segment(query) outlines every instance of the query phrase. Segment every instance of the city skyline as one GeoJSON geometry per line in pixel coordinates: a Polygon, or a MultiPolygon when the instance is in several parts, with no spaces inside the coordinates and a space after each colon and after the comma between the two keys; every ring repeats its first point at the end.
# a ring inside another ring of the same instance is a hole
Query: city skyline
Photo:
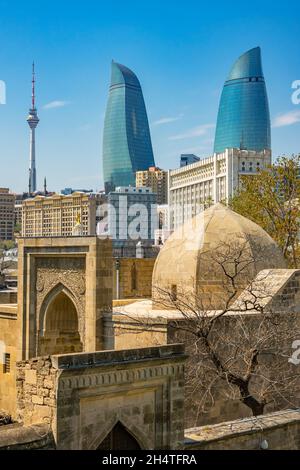
{"type": "Polygon", "coordinates": [[[272,124],[272,148],[274,157],[282,153],[289,154],[299,152],[299,132],[300,106],[292,103],[292,83],[299,78],[299,55],[297,51],[297,3],[281,8],[273,5],[270,12],[268,2],[246,14],[246,6],[235,10],[231,4],[213,11],[211,7],[199,8],[195,2],[189,2],[190,7],[174,5],[170,11],[168,2],[160,8],[160,18],[157,22],[158,2],[135,11],[120,4],[118,13],[110,6],[98,6],[93,2],[87,1],[87,14],[76,2],[71,12],[63,5],[59,19],[55,14],[55,5],[46,5],[44,10],[28,11],[22,2],[14,2],[15,11],[8,2],[1,1],[0,38],[6,46],[0,53],[1,67],[0,79],[6,83],[7,91],[6,105],[0,105],[0,122],[1,130],[0,153],[6,186],[17,192],[26,191],[28,183],[28,127],[24,119],[30,97],[30,66],[34,58],[37,67],[39,114],[41,121],[37,140],[38,168],[38,189],[42,190],[44,176],[47,176],[49,189],[58,191],[62,187],[92,187],[96,190],[103,189],[101,156],[103,124],[109,78],[109,65],[112,59],[125,64],[136,72],[142,83],[147,108],[156,165],[166,169],[179,167],[180,153],[194,153],[202,157],[212,155],[219,100],[223,85],[231,65],[244,52],[259,45],[263,51],[265,77],[267,82],[272,124]],[[22,43],[22,56],[18,53],[22,43]],[[222,48],[217,47],[222,39],[222,48]],[[275,49],[274,42],[280,44],[275,49]],[[95,15],[90,14],[92,7],[95,15]]]}

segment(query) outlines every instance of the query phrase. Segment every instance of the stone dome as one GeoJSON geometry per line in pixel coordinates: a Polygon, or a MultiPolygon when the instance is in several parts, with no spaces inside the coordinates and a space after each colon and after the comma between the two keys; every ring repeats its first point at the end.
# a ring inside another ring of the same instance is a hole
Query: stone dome
{"type": "Polygon", "coordinates": [[[179,295],[188,295],[190,300],[207,309],[218,309],[223,307],[232,291],[232,277],[240,292],[262,269],[286,268],[286,263],[281,251],[275,242],[261,227],[222,204],[218,203],[194,217],[180,227],[170,236],[161,250],[156,260],[153,272],[152,285],[154,301],[159,299],[163,292],[169,292],[173,297],[179,295]]]}

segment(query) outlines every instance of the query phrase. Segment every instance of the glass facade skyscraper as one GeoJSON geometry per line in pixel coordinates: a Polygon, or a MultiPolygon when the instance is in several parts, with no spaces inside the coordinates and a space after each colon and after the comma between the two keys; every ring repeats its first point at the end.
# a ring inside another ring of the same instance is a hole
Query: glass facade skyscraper
{"type": "Polygon", "coordinates": [[[118,186],[135,186],[135,172],[139,170],[146,170],[151,166],[155,166],[147,114],[141,87],[139,81],[134,73],[126,67],[113,61],[111,68],[111,81],[104,125],[103,146],[103,169],[105,189],[106,193],[113,190],[118,186]]]}
{"type": "Polygon", "coordinates": [[[267,149],[271,149],[271,134],[269,108],[266,87],[262,68],[260,47],[248,51],[239,58],[233,66],[224,86],[220,102],[216,131],[214,148],[214,152],[219,153],[223,152],[227,148],[237,148],[248,150],[261,151],[267,149]]]}

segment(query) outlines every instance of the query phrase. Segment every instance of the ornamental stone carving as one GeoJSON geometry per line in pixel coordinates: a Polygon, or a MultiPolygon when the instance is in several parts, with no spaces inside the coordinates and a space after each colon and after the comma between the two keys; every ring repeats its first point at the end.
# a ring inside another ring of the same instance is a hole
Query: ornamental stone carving
{"type": "Polygon", "coordinates": [[[44,301],[50,292],[57,286],[62,285],[71,293],[74,299],[78,313],[79,329],[83,334],[83,329],[85,306],[85,292],[86,288],[85,283],[85,257],[67,257],[61,258],[49,257],[45,258],[41,257],[36,257],[36,280],[35,284],[36,288],[36,306],[37,318],[39,318],[39,314],[44,301]]]}

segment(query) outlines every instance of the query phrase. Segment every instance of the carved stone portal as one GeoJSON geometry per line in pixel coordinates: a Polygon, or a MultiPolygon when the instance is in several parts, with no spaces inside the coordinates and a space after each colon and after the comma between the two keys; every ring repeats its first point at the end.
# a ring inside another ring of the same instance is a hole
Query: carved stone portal
{"type": "Polygon", "coordinates": [[[95,237],[65,237],[63,238],[31,238],[19,240],[18,293],[18,319],[21,331],[19,360],[41,355],[58,354],[105,349],[104,339],[103,314],[111,311],[112,305],[112,258],[111,239],[95,237]]]}
{"type": "Polygon", "coordinates": [[[86,290],[85,281],[85,257],[63,258],[56,257],[48,258],[36,258],[36,313],[38,334],[39,340],[43,342],[43,347],[37,349],[38,355],[47,354],[52,354],[82,351],[82,344],[80,348],[78,343],[83,343],[85,335],[85,294],[86,290]],[[73,310],[75,310],[77,321],[76,336],[72,337],[69,332],[64,341],[61,337],[59,341],[60,346],[54,344],[53,333],[51,333],[51,341],[49,335],[49,328],[46,336],[45,320],[49,315],[49,309],[53,308],[53,304],[59,302],[59,298],[62,303],[61,308],[61,317],[71,315],[73,310]],[[64,301],[62,301],[62,294],[64,294],[64,301]],[[77,344],[70,344],[74,341],[77,344]]]}

